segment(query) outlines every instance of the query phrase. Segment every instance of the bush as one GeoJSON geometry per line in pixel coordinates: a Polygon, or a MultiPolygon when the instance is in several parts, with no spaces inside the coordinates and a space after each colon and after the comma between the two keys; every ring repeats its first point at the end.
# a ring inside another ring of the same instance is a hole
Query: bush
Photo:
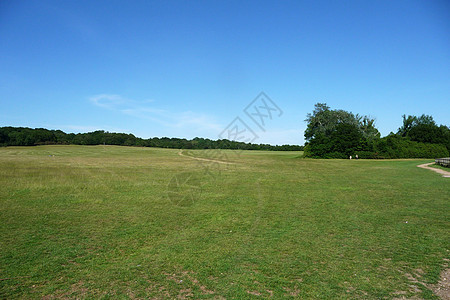
{"type": "MultiPolygon", "coordinates": [[[[396,135],[390,135],[383,138],[376,142],[374,146],[374,154],[373,158],[430,158],[445,157],[449,155],[447,148],[443,145],[439,144],[430,144],[412,141],[407,138],[396,135]]],[[[369,155],[367,152],[362,155],[369,155]]]]}

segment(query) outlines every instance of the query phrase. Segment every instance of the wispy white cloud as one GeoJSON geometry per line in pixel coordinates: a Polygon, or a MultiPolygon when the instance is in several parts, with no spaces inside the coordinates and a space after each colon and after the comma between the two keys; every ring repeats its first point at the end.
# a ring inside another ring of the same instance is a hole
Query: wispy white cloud
{"type": "Polygon", "coordinates": [[[268,130],[264,132],[258,132],[259,138],[258,140],[255,140],[255,143],[265,143],[279,145],[288,144],[301,145],[304,143],[303,130],[299,129],[274,129],[272,130],[268,130]]]}
{"type": "Polygon", "coordinates": [[[99,94],[89,98],[90,102],[94,105],[101,108],[122,113],[122,114],[154,122],[166,127],[173,128],[186,128],[193,131],[206,132],[220,132],[222,126],[216,122],[215,118],[209,115],[190,111],[176,112],[161,109],[148,105],[155,102],[150,99],[139,101],[126,98],[122,96],[114,94],[99,94]]]}
{"type": "MultiPolygon", "coordinates": [[[[218,138],[220,133],[224,128],[224,124],[219,124],[213,116],[207,114],[190,111],[185,111],[177,112],[160,109],[154,106],[155,101],[151,100],[139,101],[131,99],[115,94],[100,94],[88,98],[92,104],[102,109],[117,112],[136,118],[153,122],[167,128],[166,132],[170,132],[173,136],[200,136],[214,138],[218,138]]],[[[282,145],[283,144],[303,144],[303,129],[274,129],[265,130],[265,132],[257,132],[259,138],[253,142],[258,143],[265,143],[282,145]]]]}
{"type": "Polygon", "coordinates": [[[122,98],[122,97],[118,95],[108,94],[101,94],[89,98],[90,101],[95,105],[104,108],[110,109],[114,109],[126,102],[126,100],[122,98]]]}
{"type": "Polygon", "coordinates": [[[102,129],[96,126],[87,126],[69,125],[63,125],[59,127],[62,128],[64,130],[79,132],[89,132],[99,130],[101,130],[102,129]]]}
{"type": "Polygon", "coordinates": [[[123,132],[127,134],[128,130],[121,128],[113,127],[105,125],[99,126],[93,126],[95,125],[90,126],[74,125],[68,124],[70,125],[64,124],[66,125],[49,125],[46,127],[62,130],[66,132],[72,132],[76,133],[91,132],[99,130],[103,130],[111,132],[123,132]]]}

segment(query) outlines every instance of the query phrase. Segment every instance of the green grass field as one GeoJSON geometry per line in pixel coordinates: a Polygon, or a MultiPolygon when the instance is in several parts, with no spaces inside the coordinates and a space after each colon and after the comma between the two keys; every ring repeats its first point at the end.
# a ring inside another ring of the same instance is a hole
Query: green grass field
{"type": "Polygon", "coordinates": [[[223,151],[213,157],[230,163],[218,164],[208,161],[212,156],[203,150],[183,151],[166,149],[102,146],[0,147],[0,298],[158,298],[228,299],[274,298],[352,298],[371,299],[404,297],[437,298],[431,290],[449,258],[450,192],[450,179],[415,166],[432,160],[399,160],[379,161],[357,160],[321,160],[303,159],[300,152],[223,151]]]}

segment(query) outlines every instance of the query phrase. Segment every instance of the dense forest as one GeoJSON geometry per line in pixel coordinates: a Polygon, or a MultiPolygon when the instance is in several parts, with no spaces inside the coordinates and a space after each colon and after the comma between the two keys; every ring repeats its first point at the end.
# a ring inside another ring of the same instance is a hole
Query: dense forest
{"type": "Polygon", "coordinates": [[[379,132],[375,126],[375,120],[367,116],[363,116],[342,110],[333,110],[324,103],[317,103],[312,114],[307,115],[307,128],[305,132],[305,156],[315,158],[349,158],[350,156],[362,158],[429,158],[448,157],[450,149],[450,127],[443,125],[437,125],[432,116],[424,115],[418,117],[403,115],[403,124],[395,134],[391,132],[388,136],[381,138],[379,132]]]}
{"type": "Polygon", "coordinates": [[[86,133],[66,133],[60,130],[50,130],[42,128],[36,128],[36,129],[20,127],[0,127],[0,146],[30,146],[52,144],[100,145],[115,145],[130,146],[153,147],[183,149],[232,149],[255,150],[290,151],[294,151],[303,150],[303,146],[293,145],[284,145],[254,144],[228,140],[224,139],[214,140],[197,137],[191,140],[180,138],[167,138],[169,137],[142,139],[131,134],[107,132],[102,130],[86,133]]]}

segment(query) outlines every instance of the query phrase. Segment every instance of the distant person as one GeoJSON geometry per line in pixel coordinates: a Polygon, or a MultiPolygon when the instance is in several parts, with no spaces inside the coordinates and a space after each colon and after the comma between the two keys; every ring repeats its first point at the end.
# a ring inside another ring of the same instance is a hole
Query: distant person
{"type": "Polygon", "coordinates": [[[349,157],[350,161],[352,158],[351,154],[349,157]]]}
{"type": "Polygon", "coordinates": [[[356,155],[355,157],[358,161],[359,158],[357,154],[356,155]]]}

